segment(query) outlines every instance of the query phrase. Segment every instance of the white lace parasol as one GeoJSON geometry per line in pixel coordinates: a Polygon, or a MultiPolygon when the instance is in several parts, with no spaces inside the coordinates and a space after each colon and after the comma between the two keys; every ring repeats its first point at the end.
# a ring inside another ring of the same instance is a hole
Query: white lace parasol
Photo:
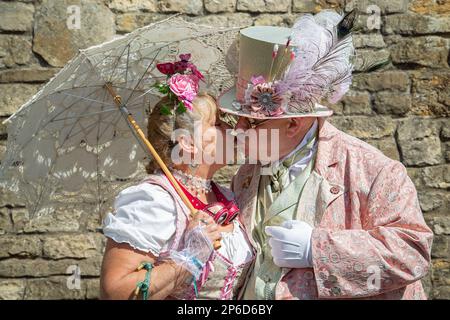
{"type": "Polygon", "coordinates": [[[93,210],[102,215],[111,208],[114,197],[122,189],[140,181],[147,175],[144,168],[150,158],[134,135],[125,118],[115,104],[112,95],[104,88],[107,83],[122,98],[122,102],[132,114],[139,126],[146,132],[148,111],[159,99],[160,95],[152,85],[158,80],[166,79],[156,68],[156,63],[176,61],[180,53],[191,53],[193,62],[206,77],[206,90],[214,95],[234,84],[234,77],[226,65],[229,60],[239,28],[216,28],[188,23],[177,16],[155,23],[100,45],[81,50],[58,74],[12,116],[6,120],[8,137],[6,153],[0,165],[0,187],[11,190],[24,200],[31,217],[53,213],[68,207],[83,210],[93,210]]]}

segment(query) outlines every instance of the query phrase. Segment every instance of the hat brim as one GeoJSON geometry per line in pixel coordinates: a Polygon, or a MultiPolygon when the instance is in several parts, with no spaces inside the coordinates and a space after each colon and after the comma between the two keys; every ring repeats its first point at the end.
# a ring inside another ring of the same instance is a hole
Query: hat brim
{"type": "Polygon", "coordinates": [[[218,101],[219,109],[223,112],[238,116],[261,119],[280,119],[287,118],[310,117],[328,117],[334,114],[332,110],[322,105],[316,103],[315,107],[313,112],[303,113],[287,113],[280,115],[276,116],[256,115],[255,113],[251,113],[244,108],[240,109],[236,109],[233,105],[233,102],[236,101],[236,89],[237,88],[233,87],[221,93],[217,101],[218,101]]]}

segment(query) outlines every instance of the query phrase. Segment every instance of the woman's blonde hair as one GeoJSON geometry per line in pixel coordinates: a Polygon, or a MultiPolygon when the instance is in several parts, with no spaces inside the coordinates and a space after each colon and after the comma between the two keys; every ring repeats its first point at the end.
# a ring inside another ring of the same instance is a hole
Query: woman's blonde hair
{"type": "MultiPolygon", "coordinates": [[[[156,104],[149,116],[147,128],[148,132],[148,138],[151,143],[161,158],[169,168],[172,166],[171,153],[177,142],[172,140],[172,133],[178,129],[186,129],[192,136],[194,132],[194,122],[203,120],[207,115],[209,120],[216,114],[217,108],[215,99],[210,95],[206,93],[199,93],[193,102],[193,111],[188,110],[181,114],[174,114],[168,115],[161,112],[162,107],[170,102],[166,96],[156,104]]],[[[153,158],[146,166],[146,170],[149,175],[153,173],[160,167],[153,158]]]]}

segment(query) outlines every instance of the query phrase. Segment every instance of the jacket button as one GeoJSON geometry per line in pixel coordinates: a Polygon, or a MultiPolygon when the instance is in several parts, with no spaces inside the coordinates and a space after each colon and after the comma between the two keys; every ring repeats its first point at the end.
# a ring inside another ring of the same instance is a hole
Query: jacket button
{"type": "Polygon", "coordinates": [[[333,194],[338,194],[340,190],[338,187],[334,186],[332,188],[331,186],[330,192],[333,194]]]}

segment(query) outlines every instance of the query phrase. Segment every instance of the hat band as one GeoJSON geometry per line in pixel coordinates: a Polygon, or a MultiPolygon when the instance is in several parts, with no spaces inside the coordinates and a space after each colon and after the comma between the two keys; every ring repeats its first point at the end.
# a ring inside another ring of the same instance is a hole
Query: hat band
{"type": "Polygon", "coordinates": [[[250,82],[248,80],[238,76],[236,84],[236,100],[242,103],[245,99],[245,92],[250,82]]]}

